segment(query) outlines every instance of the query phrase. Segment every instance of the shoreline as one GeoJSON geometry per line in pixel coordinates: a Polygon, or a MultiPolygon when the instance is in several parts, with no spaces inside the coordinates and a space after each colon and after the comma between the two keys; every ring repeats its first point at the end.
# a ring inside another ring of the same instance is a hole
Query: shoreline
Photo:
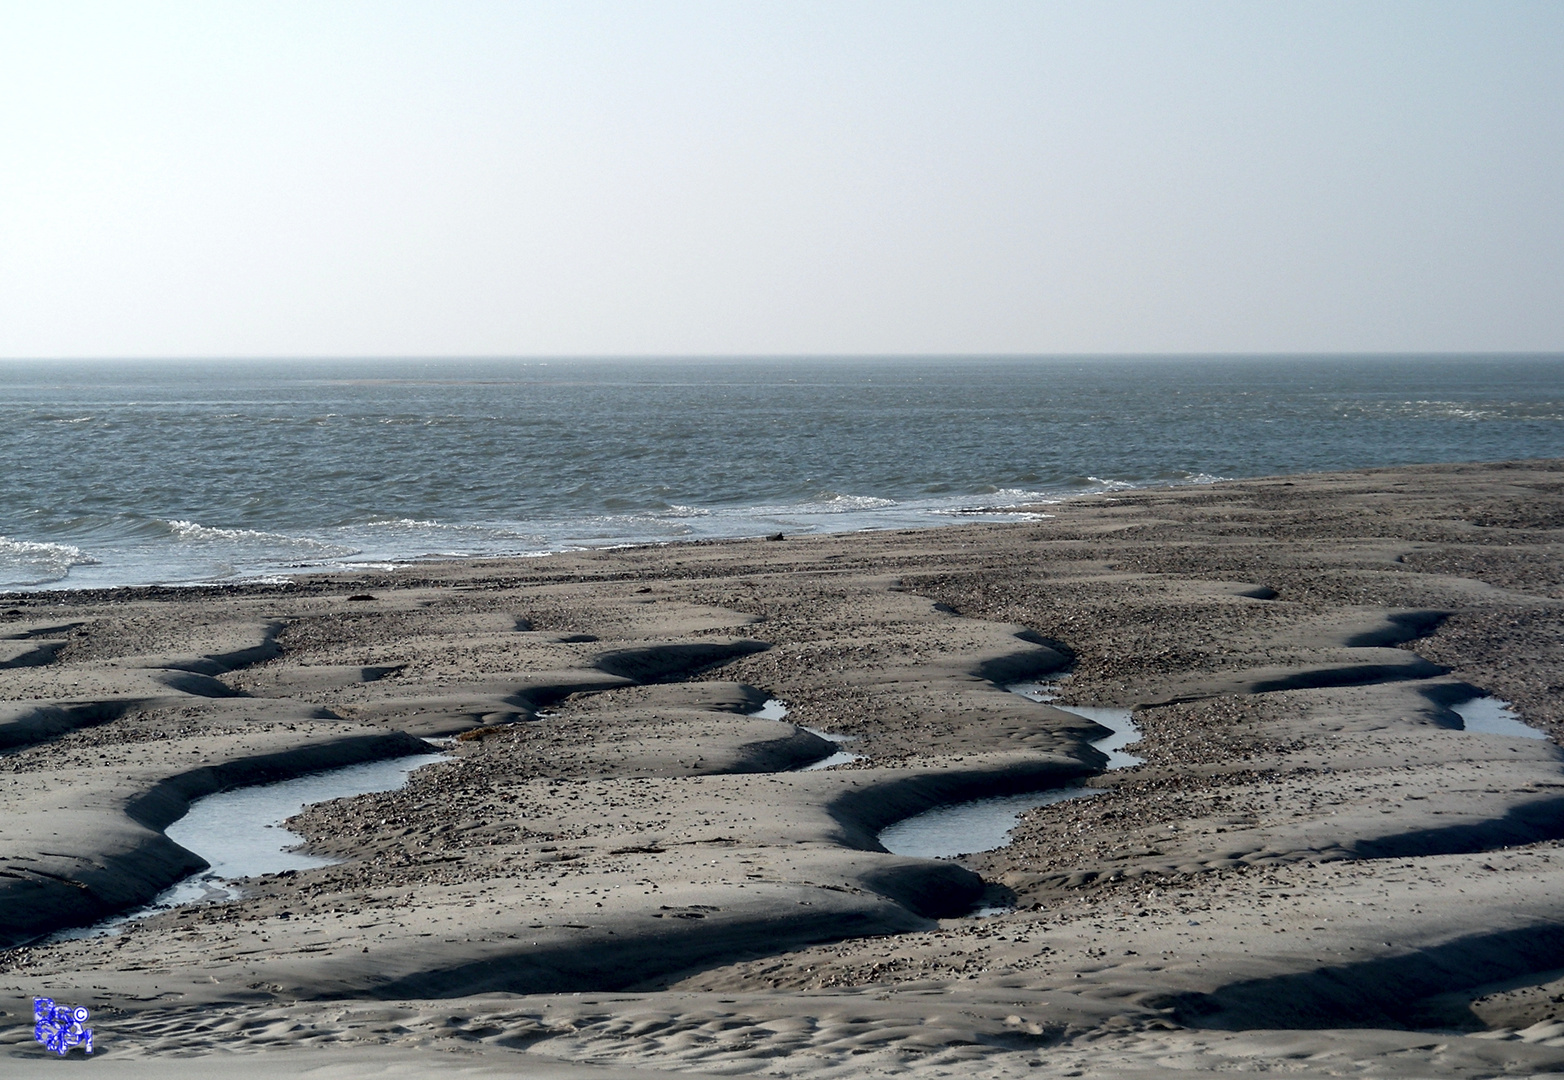
{"type": "MultiPolygon", "coordinates": [[[[20,587],[0,587],[0,604],[16,597],[61,593],[83,593],[103,597],[121,590],[143,590],[171,600],[190,590],[217,590],[229,588],[290,588],[301,581],[332,580],[347,576],[367,578],[430,566],[463,566],[474,563],[512,563],[574,555],[773,541],[779,536],[793,540],[981,526],[1027,524],[1049,517],[1048,509],[1079,499],[1111,497],[1123,493],[1201,488],[1231,482],[1259,481],[1276,477],[1218,477],[1201,474],[1182,480],[1162,480],[1139,483],[1091,478],[1099,487],[1094,490],[1024,493],[1034,500],[991,507],[981,506],[934,510],[918,508],[909,512],[948,520],[889,523],[836,530],[763,532],[570,546],[552,550],[469,555],[432,554],[399,560],[377,558],[363,565],[344,564],[337,569],[273,567],[227,578],[182,582],[145,582],[98,586],[67,585],[67,578],[20,587]],[[993,521],[1001,516],[1017,520],[993,521]]],[[[748,511],[777,508],[764,505],[737,509],[748,511]]],[[[959,498],[975,500],[985,497],[981,493],[959,498]]],[[[473,523],[451,527],[479,527],[473,523]]],[[[878,502],[879,496],[863,496],[878,502]]]]}
{"type": "MultiPolygon", "coordinates": [[[[377,582],[378,576],[431,567],[460,567],[485,563],[508,564],[570,556],[620,552],[637,552],[774,541],[778,537],[797,540],[936,530],[969,526],[1024,525],[1047,519],[1050,507],[1065,506],[1077,500],[1111,500],[1118,496],[1216,487],[1221,485],[1286,481],[1290,476],[1335,475],[1277,473],[1250,477],[1196,477],[1186,480],[1119,485],[1120,481],[1102,481],[1102,490],[1071,492],[1033,492],[1040,500],[997,507],[937,512],[953,519],[949,521],[875,525],[851,529],[683,538],[568,547],[557,550],[471,555],[429,555],[409,558],[387,568],[380,559],[362,566],[346,564],[337,569],[303,568],[291,572],[284,566],[226,578],[184,582],[146,582],[99,586],[71,586],[64,579],[13,588],[0,588],[0,604],[31,596],[78,593],[107,601],[120,591],[136,591],[138,598],[187,599],[191,590],[288,589],[307,582],[329,582],[347,577],[377,582]],[[1016,517],[1015,521],[985,521],[990,515],[1016,517]]],[[[1376,466],[1350,470],[1355,476],[1424,468],[1505,467],[1526,462],[1527,458],[1489,462],[1480,460],[1409,466],[1376,466]]]]}
{"type": "MultiPolygon", "coordinates": [[[[856,498],[896,505],[908,520],[837,527],[796,525],[779,519],[849,517],[853,511],[821,511],[808,509],[814,504],[739,507],[689,508],[695,520],[726,512],[754,515],[740,520],[752,522],[747,531],[705,536],[673,536],[661,539],[619,539],[600,542],[561,541],[562,546],[541,550],[517,550],[471,554],[363,555],[363,562],[351,562],[357,555],[344,555],[333,570],[325,565],[270,563],[225,577],[182,580],[129,582],[115,585],[70,585],[72,569],[103,565],[96,557],[72,564],[60,579],[0,588],[0,598],[57,592],[104,592],[128,588],[195,590],[237,585],[279,585],[284,587],[295,579],[395,572],[424,566],[485,561],[509,562],[598,552],[770,540],[778,535],[819,537],[914,529],[937,529],[972,524],[989,524],[1002,517],[1019,523],[1047,516],[1040,508],[1075,498],[1119,490],[1118,481],[1104,481],[1101,490],[1046,492],[1017,489],[1014,495],[1030,501],[992,506],[981,505],[982,494],[957,497],[960,503],[978,503],[941,508],[914,505],[916,501],[866,496],[856,498]]],[[[0,536],[0,540],[24,545],[64,546],[80,556],[77,545],[0,536]]],[[[431,521],[425,525],[462,530],[495,527],[492,523],[447,523],[431,521]]],[[[1221,480],[1203,475],[1181,482],[1195,487],[1221,480]]],[[[252,531],[300,542],[312,539],[265,530],[252,531]]],[[[641,512],[654,518],[674,508],[641,512]]],[[[505,527],[524,530],[529,523],[515,522],[505,527]]],[[[218,532],[251,531],[211,527],[218,532]]]]}
{"type": "Polygon", "coordinates": [[[1045,1055],[1092,1075],[1124,1075],[1173,1056],[1191,1071],[1232,1066],[1217,1032],[1246,1031],[1248,1062],[1280,1071],[1310,1036],[1321,1075],[1352,1059],[1388,1075],[1476,1076],[1493,1067],[1564,1070],[1564,1007],[1550,1001],[1564,957],[1554,898],[1564,881],[1564,758],[1555,742],[1451,731],[1446,703],[1469,686],[1514,702],[1526,722],[1558,737],[1564,709],[1564,461],[1403,467],[1118,492],[1052,504],[1046,521],[674,544],[420,565],[419,575],[315,575],[296,586],[134,587],[7,594],[1,619],[0,732],[0,911],[58,910],[61,896],[119,896],[152,865],[138,854],[173,808],[139,823],[127,811],[163,784],[224,783],[280,755],[461,733],[457,761],[423,769],[405,789],[307,809],[289,825],[343,864],[251,880],[247,899],[156,915],[102,949],[76,941],[0,953],[0,1059],[25,1069],[32,1052],[20,1025],[26,996],[42,991],[98,1009],[101,1053],[139,1070],[175,1052],[320,1063],[346,1051],[411,1067],[574,1061],[634,1070],[781,1071],[825,1077],[850,1065],[1011,1076],[1045,1055]],[[1101,794],[1027,812],[1007,847],[947,862],[889,856],[873,840],[882,825],[957,798],[1081,782],[1101,794]],[[1069,705],[1133,707],[1144,763],[1101,775],[1098,728],[1069,705]],[[866,758],[825,771],[791,773],[803,725],[850,736],[866,758]],[[1025,701],[1003,685],[1069,666],[1056,702],[1025,701]],[[977,896],[1000,893],[1018,910],[980,921],[960,917],[977,896]],[[746,714],[768,697],[788,703],[785,722],[746,714]],[[336,1018],[304,1036],[284,1029],[324,1010],[336,1018]],[[690,1035],[712,1022],[732,1038],[690,1035]]]}
{"type": "Polygon", "coordinates": [[[191,599],[193,590],[285,590],[307,583],[339,581],[348,578],[370,582],[389,580],[381,577],[424,568],[457,568],[481,564],[514,564],[565,557],[620,552],[640,552],[774,541],[779,535],[788,541],[943,530],[962,527],[1025,526],[1050,517],[1049,508],[1065,507],[1078,500],[1111,500],[1123,496],[1215,488],[1224,485],[1286,481],[1293,476],[1360,475],[1421,469],[1503,468],[1527,463],[1531,458],[1494,461],[1476,460],[1420,465],[1369,466],[1340,473],[1281,473],[1242,477],[1201,476],[1182,481],[1157,481],[1140,484],[1107,480],[1101,490],[1070,492],[1034,492],[1039,501],[947,512],[951,521],[876,525],[838,531],[832,530],[663,539],[568,547],[557,550],[470,555],[431,554],[407,559],[388,569],[381,559],[359,567],[347,563],[338,569],[272,567],[255,573],[208,580],[181,582],[145,582],[98,586],[72,586],[65,579],[18,587],[0,587],[0,605],[28,597],[68,594],[109,601],[117,594],[133,592],[138,599],[191,599]],[[986,521],[990,515],[1017,517],[1016,521],[986,521]]]}

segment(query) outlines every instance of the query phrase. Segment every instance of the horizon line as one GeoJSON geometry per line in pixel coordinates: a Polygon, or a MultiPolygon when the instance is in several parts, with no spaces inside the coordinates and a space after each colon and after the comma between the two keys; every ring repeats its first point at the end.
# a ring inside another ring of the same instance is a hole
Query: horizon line
{"type": "Polygon", "coordinates": [[[1431,359],[1488,358],[1564,360],[1564,349],[1524,350],[1441,350],[1307,350],[1245,351],[1237,350],[1017,352],[849,352],[769,353],[761,352],[571,353],[283,354],[196,354],[0,356],[0,364],[91,363],[166,363],[455,362],[650,361],[986,360],[1243,359],[1431,359]]]}

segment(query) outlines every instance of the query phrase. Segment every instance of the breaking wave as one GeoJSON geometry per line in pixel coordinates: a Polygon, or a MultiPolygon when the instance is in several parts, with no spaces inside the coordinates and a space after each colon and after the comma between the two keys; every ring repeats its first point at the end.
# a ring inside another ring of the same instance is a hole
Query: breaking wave
{"type": "Polygon", "coordinates": [[[339,558],[358,553],[353,547],[312,538],[258,530],[207,526],[188,520],[175,519],[166,522],[172,536],[179,541],[201,543],[231,543],[261,545],[272,548],[290,548],[322,557],[339,558]]]}
{"type": "Polygon", "coordinates": [[[98,560],[83,553],[78,547],[68,544],[19,540],[0,536],[0,587],[21,587],[45,584],[65,579],[73,567],[97,564],[98,560]]]}

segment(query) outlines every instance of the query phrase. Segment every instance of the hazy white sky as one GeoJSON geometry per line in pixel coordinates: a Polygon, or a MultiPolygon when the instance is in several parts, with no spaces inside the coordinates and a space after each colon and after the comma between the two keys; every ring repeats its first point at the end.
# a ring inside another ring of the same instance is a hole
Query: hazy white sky
{"type": "Polygon", "coordinates": [[[1564,2],[1180,3],[530,2],[0,2],[0,356],[232,356],[1564,349],[1564,2]]]}

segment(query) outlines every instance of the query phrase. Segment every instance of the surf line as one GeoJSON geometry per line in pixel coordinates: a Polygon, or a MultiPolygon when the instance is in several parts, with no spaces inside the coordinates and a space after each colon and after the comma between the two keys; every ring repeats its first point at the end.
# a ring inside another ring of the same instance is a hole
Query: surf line
{"type": "MultiPolygon", "coordinates": [[[[952,858],[1005,846],[1022,813],[1035,807],[1098,795],[1101,789],[1073,786],[1008,796],[977,799],[939,806],[887,826],[876,839],[891,854],[928,858],[952,858]]],[[[1090,719],[1109,730],[1109,734],[1091,744],[1108,756],[1107,772],[1143,763],[1141,758],[1124,752],[1122,748],[1140,740],[1140,731],[1132,721],[1130,708],[1058,706],[1064,711],[1090,719]]],[[[1048,703],[1057,697],[1055,682],[1030,682],[1008,685],[1005,689],[1033,701],[1048,703]]]]}

